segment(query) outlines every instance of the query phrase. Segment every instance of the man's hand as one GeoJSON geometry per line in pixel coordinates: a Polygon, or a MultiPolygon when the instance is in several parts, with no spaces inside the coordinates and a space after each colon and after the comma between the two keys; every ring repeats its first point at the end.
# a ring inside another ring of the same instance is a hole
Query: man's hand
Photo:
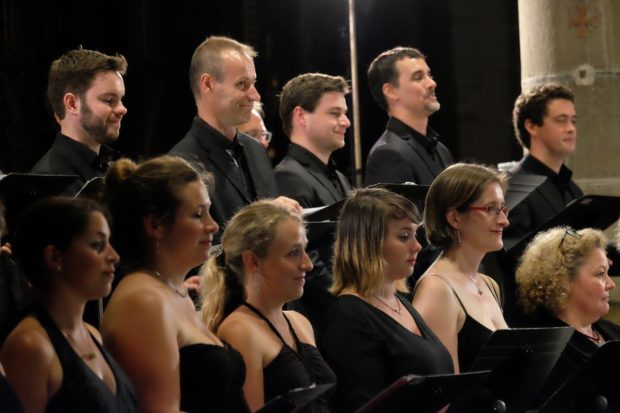
{"type": "Polygon", "coordinates": [[[284,196],[280,196],[273,201],[281,203],[293,209],[298,213],[301,214],[301,213],[303,209],[299,203],[293,199],[284,196]]]}
{"type": "Polygon", "coordinates": [[[10,243],[5,243],[4,245],[0,246],[0,254],[5,254],[9,256],[13,255],[12,254],[12,248],[10,243]]]}

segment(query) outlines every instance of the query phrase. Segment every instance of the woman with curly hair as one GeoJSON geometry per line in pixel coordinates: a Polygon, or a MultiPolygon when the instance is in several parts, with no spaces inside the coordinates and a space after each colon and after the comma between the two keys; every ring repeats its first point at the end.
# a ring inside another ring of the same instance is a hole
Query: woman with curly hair
{"type": "Polygon", "coordinates": [[[533,324],[537,326],[572,326],[576,330],[549,377],[540,397],[541,402],[555,390],[606,341],[620,339],[620,327],[600,319],[609,312],[609,293],[615,286],[608,273],[610,263],[606,255],[607,240],[602,232],[594,229],[584,229],[576,231],[569,227],[558,227],[539,234],[528,246],[521,258],[516,274],[520,303],[527,315],[533,317],[533,324]]]}

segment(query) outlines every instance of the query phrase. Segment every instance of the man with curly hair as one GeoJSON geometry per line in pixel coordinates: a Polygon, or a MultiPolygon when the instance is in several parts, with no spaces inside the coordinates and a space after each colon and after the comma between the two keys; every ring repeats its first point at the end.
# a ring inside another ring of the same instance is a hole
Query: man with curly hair
{"type": "Polygon", "coordinates": [[[510,225],[505,232],[506,238],[521,239],[564,209],[567,204],[584,195],[572,179],[572,172],[565,164],[569,157],[575,153],[577,140],[577,117],[573,93],[565,87],[557,84],[544,84],[535,87],[521,94],[516,100],[513,112],[513,124],[516,137],[527,153],[515,168],[510,171],[512,175],[541,175],[547,177],[546,181],[511,211],[510,225]]]}

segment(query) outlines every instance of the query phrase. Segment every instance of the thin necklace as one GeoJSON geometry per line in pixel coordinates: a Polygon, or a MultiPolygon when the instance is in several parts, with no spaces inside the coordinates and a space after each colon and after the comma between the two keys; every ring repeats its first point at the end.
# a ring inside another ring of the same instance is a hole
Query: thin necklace
{"type": "Polygon", "coordinates": [[[179,297],[184,298],[188,296],[188,292],[187,288],[183,287],[183,290],[179,290],[170,280],[165,277],[162,276],[160,272],[153,270],[147,270],[147,273],[165,284],[175,292],[179,297]]]}
{"type": "Polygon", "coordinates": [[[386,306],[386,307],[395,312],[398,314],[401,314],[401,306],[400,301],[396,295],[395,293],[394,296],[396,299],[397,304],[397,308],[393,308],[384,301],[377,296],[378,295],[373,294],[374,297],[380,302],[386,306]]]}
{"type": "Polygon", "coordinates": [[[581,333],[585,335],[585,336],[596,344],[598,345],[602,340],[602,338],[597,331],[593,328],[592,327],[592,331],[593,335],[591,336],[588,334],[584,332],[581,333]]]}
{"type": "Polygon", "coordinates": [[[479,285],[479,283],[480,279],[478,277],[478,283],[475,282],[473,278],[466,274],[465,274],[470,280],[474,285],[477,290],[478,294],[481,295],[483,294],[483,291],[479,285]]]}
{"type": "Polygon", "coordinates": [[[77,343],[71,335],[67,333],[61,331],[70,343],[76,352],[77,354],[78,352],[79,357],[85,360],[90,361],[96,358],[96,353],[93,347],[93,344],[89,334],[87,331],[87,339],[90,343],[91,350],[89,352],[81,353],[80,353],[78,348],[77,343]]]}

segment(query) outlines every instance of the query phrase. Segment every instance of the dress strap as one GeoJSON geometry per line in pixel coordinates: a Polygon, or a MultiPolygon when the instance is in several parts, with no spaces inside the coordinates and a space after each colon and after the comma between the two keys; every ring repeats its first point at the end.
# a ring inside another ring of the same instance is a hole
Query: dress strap
{"type": "Polygon", "coordinates": [[[485,283],[498,304],[498,305],[501,311],[502,307],[501,302],[498,296],[498,293],[493,286],[491,282],[488,281],[487,276],[483,275],[481,275],[481,277],[484,282],[485,283]]]}
{"type": "Polygon", "coordinates": [[[466,316],[469,316],[467,311],[464,305],[456,291],[448,279],[443,275],[435,273],[431,273],[423,276],[418,280],[414,289],[414,294],[415,296],[415,292],[423,279],[428,276],[435,276],[443,280],[449,287],[453,293],[464,312],[466,316]]]}
{"type": "MultiPolygon", "coordinates": [[[[271,322],[262,312],[252,305],[247,302],[241,303],[244,305],[258,316],[267,323],[270,328],[277,336],[282,342],[282,343],[286,345],[286,343],[282,336],[279,332],[271,322]]],[[[284,314],[284,317],[287,323],[295,341],[298,346],[299,343],[298,338],[288,318],[284,314]]]]}

